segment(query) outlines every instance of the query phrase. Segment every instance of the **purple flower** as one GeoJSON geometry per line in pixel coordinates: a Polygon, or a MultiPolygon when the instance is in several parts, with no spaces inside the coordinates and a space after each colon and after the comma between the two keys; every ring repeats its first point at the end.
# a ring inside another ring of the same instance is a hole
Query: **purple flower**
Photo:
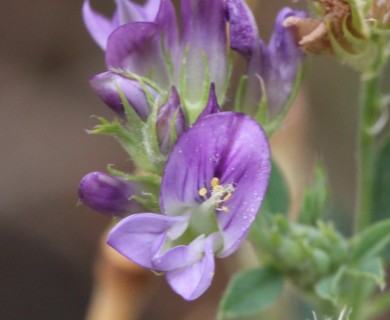
{"type": "Polygon", "coordinates": [[[186,300],[196,299],[205,292],[210,285],[214,274],[214,257],[226,257],[235,251],[244,239],[258,211],[267,188],[270,171],[270,152],[268,142],[264,132],[256,121],[241,113],[224,112],[202,117],[187,131],[182,134],[173,148],[166,164],[160,192],[160,208],[162,214],[146,213],[135,214],[124,219],[115,226],[108,236],[108,244],[132,261],[148,269],[165,272],[167,281],[173,289],[186,300]]]}
{"type": "Polygon", "coordinates": [[[297,78],[299,65],[304,57],[303,53],[296,44],[293,32],[287,28],[283,26],[283,21],[290,16],[306,17],[306,13],[302,11],[298,11],[287,8],[282,9],[277,16],[273,34],[267,46],[259,37],[258,30],[253,15],[244,0],[227,0],[226,5],[227,15],[230,25],[230,47],[240,53],[248,61],[248,81],[245,90],[242,103],[242,109],[246,112],[252,115],[256,114],[262,98],[266,97],[268,110],[270,116],[274,116],[286,105],[291,94],[297,78]],[[265,92],[262,92],[262,85],[262,81],[265,87],[265,92]]]}
{"type": "Polygon", "coordinates": [[[151,189],[139,181],[127,181],[121,178],[101,172],[93,172],[86,175],[82,180],[79,187],[79,198],[81,203],[105,215],[113,217],[124,217],[132,213],[138,212],[145,209],[145,208],[136,201],[131,198],[134,196],[141,196],[143,192],[149,191],[151,189]]]}
{"type": "Polygon", "coordinates": [[[191,117],[193,121],[202,112],[201,105],[202,99],[208,95],[208,88],[211,82],[215,83],[217,96],[222,100],[226,90],[226,83],[228,76],[227,47],[224,0],[181,0],[183,33],[179,38],[175,10],[170,0],[148,0],[145,6],[138,5],[129,0],[120,0],[115,13],[112,19],[108,19],[93,11],[89,4],[89,0],[85,0],[83,11],[85,23],[92,36],[106,52],[106,63],[108,68],[113,67],[148,78],[167,90],[173,85],[179,89],[184,105],[196,115],[191,117]]]}

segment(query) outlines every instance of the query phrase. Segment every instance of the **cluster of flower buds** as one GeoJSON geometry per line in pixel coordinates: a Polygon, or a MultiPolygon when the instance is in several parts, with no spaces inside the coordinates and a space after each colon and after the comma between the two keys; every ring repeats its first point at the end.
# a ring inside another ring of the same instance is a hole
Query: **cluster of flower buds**
{"type": "Polygon", "coordinates": [[[127,258],[148,269],[164,272],[171,287],[186,300],[193,300],[203,294],[210,284],[214,273],[214,257],[226,257],[236,250],[247,234],[258,212],[267,188],[270,172],[270,152],[267,135],[278,127],[297,90],[304,53],[296,44],[293,31],[283,23],[289,17],[306,18],[306,13],[286,8],[281,10],[276,19],[274,32],[268,45],[260,38],[254,17],[244,0],[181,0],[181,22],[170,0],[149,0],[143,5],[127,0],[116,0],[117,6],[112,18],[106,18],[92,9],[89,0],[84,1],[83,16],[87,28],[96,42],[105,52],[107,71],[93,77],[89,82],[97,94],[118,116],[112,123],[100,117],[101,123],[91,133],[112,135],[121,143],[143,175],[131,175],[108,168],[109,174],[98,172],[91,173],[82,180],[79,190],[81,202],[102,213],[121,220],[108,235],[108,243],[127,258]],[[247,70],[242,74],[236,101],[235,112],[222,112],[225,105],[233,61],[232,52],[236,52],[247,61],[247,70]],[[180,23],[182,32],[177,29],[180,23]]]}
{"type": "Polygon", "coordinates": [[[347,64],[359,71],[368,74],[373,74],[382,66],[386,59],[388,38],[388,32],[390,25],[390,2],[387,0],[375,0],[371,1],[353,0],[313,0],[308,2],[312,7],[317,17],[309,18],[303,18],[298,16],[288,17],[284,22],[284,26],[293,27],[296,33],[296,39],[301,48],[307,52],[317,54],[330,54],[335,56],[347,64]]]}

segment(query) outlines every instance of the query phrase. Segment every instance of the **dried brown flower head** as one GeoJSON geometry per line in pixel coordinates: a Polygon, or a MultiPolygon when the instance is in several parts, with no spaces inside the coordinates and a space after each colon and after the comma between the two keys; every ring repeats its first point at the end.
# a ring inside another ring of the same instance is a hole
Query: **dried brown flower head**
{"type": "Polygon", "coordinates": [[[380,28],[390,28],[390,1],[388,0],[373,0],[370,8],[368,14],[368,18],[373,19],[377,21],[380,28]]]}
{"type": "MultiPolygon", "coordinates": [[[[322,13],[322,17],[319,19],[310,19],[312,18],[303,19],[295,17],[289,17],[284,21],[284,25],[290,27],[294,27],[298,44],[307,52],[317,54],[321,54],[325,53],[330,54],[334,54],[329,33],[331,32],[333,37],[337,40],[344,49],[351,51],[352,49],[343,34],[343,24],[350,26],[351,12],[349,4],[342,0],[314,0],[321,5],[322,13]]],[[[358,31],[352,31],[357,35],[358,31]]]]}

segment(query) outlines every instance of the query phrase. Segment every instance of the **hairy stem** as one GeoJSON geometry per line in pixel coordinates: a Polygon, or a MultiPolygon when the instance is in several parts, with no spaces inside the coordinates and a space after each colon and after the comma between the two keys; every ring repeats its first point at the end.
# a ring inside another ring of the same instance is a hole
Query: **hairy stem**
{"type": "Polygon", "coordinates": [[[371,223],[373,212],[373,200],[375,148],[375,134],[370,131],[377,119],[380,109],[380,76],[378,75],[368,79],[362,79],[361,84],[361,94],[359,110],[358,140],[357,145],[357,165],[358,167],[357,180],[356,218],[355,223],[355,233],[365,229],[371,223]]]}

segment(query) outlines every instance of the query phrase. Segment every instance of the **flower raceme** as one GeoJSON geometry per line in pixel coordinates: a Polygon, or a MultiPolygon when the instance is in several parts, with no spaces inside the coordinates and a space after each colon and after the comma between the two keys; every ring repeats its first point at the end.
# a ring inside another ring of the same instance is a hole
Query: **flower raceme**
{"type": "Polygon", "coordinates": [[[146,212],[131,215],[123,219],[113,228],[108,237],[108,244],[129,259],[145,268],[165,273],[168,282],[174,291],[187,300],[196,299],[205,292],[210,285],[214,274],[214,257],[223,258],[233,253],[244,239],[261,205],[268,183],[270,171],[270,152],[266,135],[256,121],[241,113],[223,112],[202,117],[180,137],[169,155],[163,176],[160,194],[160,206],[161,214],[146,212]]]}
{"type": "Polygon", "coordinates": [[[128,0],[118,0],[116,10],[112,19],[108,19],[95,12],[91,7],[89,1],[85,0],[83,10],[84,22],[95,41],[106,51],[106,64],[108,68],[117,68],[152,80],[165,90],[169,90],[172,85],[179,89],[180,96],[190,118],[192,124],[200,113],[209,94],[210,83],[214,83],[219,100],[223,102],[228,80],[228,62],[226,45],[227,41],[224,11],[224,0],[181,0],[183,33],[180,39],[176,19],[176,12],[170,0],[149,0],[143,7],[128,0]]]}
{"type": "MultiPolygon", "coordinates": [[[[238,109],[255,117],[259,111],[261,102],[267,106],[269,117],[273,117],[282,111],[290,103],[290,98],[294,93],[294,89],[303,55],[295,43],[292,31],[293,27],[284,27],[283,20],[290,16],[306,17],[303,12],[285,8],[279,14],[276,20],[274,33],[268,46],[260,39],[253,15],[244,0],[181,0],[181,18],[183,29],[179,37],[175,10],[170,0],[147,0],[144,7],[129,0],[116,0],[117,8],[111,20],[102,16],[91,8],[89,0],[85,0],[83,11],[84,20],[88,30],[97,43],[105,50],[107,67],[112,68],[145,77],[154,82],[165,91],[169,91],[173,85],[177,88],[188,124],[194,123],[206,104],[211,83],[214,83],[216,95],[220,105],[224,105],[227,88],[229,84],[230,68],[228,47],[240,53],[248,62],[247,80],[238,109]],[[228,43],[226,28],[230,27],[230,39],[228,43]]],[[[140,98],[140,93],[135,82],[122,91],[132,91],[140,98]]],[[[266,120],[257,118],[264,124],[266,120]]]]}

